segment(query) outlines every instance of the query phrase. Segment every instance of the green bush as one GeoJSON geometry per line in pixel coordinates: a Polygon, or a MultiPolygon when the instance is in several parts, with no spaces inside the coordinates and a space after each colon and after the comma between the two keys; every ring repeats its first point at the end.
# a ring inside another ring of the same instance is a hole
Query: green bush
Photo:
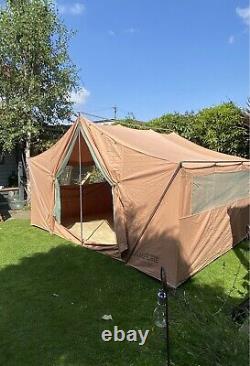
{"type": "Polygon", "coordinates": [[[150,128],[161,133],[166,133],[175,132],[185,138],[202,146],[219,152],[249,158],[249,123],[248,116],[243,113],[241,109],[231,102],[227,102],[213,107],[205,108],[196,113],[192,112],[183,114],[177,113],[169,113],[165,114],[160,117],[145,123],[139,123],[134,120],[125,120],[120,123],[130,128],[145,129],[150,128]]]}

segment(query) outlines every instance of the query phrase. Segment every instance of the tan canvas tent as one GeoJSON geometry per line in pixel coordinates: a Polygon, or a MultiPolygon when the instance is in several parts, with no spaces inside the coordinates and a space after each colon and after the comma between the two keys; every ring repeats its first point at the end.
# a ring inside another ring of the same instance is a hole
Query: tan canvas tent
{"type": "Polygon", "coordinates": [[[188,141],[174,133],[166,134],[159,134],[151,130],[141,131],[119,126],[96,125],[85,119],[79,117],[64,136],[49,150],[29,160],[31,184],[31,223],[50,232],[89,248],[103,252],[156,278],[160,278],[160,266],[165,266],[169,285],[175,287],[231,248],[246,236],[248,221],[249,187],[249,161],[240,158],[211,151],[188,141]],[[101,181],[90,182],[94,164],[105,179],[101,181]]]}

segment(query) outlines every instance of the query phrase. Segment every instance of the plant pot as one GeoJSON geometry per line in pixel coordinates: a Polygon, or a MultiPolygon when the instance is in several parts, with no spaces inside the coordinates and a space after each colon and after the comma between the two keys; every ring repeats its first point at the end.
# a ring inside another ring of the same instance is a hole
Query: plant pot
{"type": "Polygon", "coordinates": [[[9,200],[9,205],[12,211],[13,210],[20,210],[24,208],[25,202],[26,201],[15,199],[17,200],[9,200]]]}

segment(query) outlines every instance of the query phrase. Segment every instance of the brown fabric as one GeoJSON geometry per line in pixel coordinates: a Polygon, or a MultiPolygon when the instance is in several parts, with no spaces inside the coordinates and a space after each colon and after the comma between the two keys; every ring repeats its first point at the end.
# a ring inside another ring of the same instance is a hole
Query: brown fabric
{"type": "MultiPolygon", "coordinates": [[[[191,215],[192,187],[194,176],[211,174],[215,172],[235,172],[243,170],[249,171],[249,164],[246,160],[243,164],[237,162],[240,158],[219,153],[205,149],[190,142],[175,134],[162,135],[151,131],[140,131],[118,126],[96,125],[80,117],[58,143],[44,153],[29,160],[31,176],[32,199],[31,204],[31,223],[79,244],[81,241],[55,220],[53,215],[55,203],[55,177],[79,128],[85,137],[81,141],[81,159],[84,164],[90,164],[95,158],[109,180],[112,189],[114,224],[118,245],[106,247],[104,252],[154,277],[159,279],[161,265],[166,268],[169,285],[175,287],[243,239],[246,234],[246,230],[249,199],[245,198],[195,215],[191,215]],[[199,165],[192,161],[200,161],[199,165]],[[184,160],[189,162],[181,164],[184,160]]],[[[78,194],[74,188],[61,187],[62,211],[72,215],[79,210],[78,194]]],[[[89,203],[84,207],[85,213],[89,210],[94,213],[98,213],[97,201],[103,199],[102,205],[110,209],[111,198],[110,189],[105,193],[100,189],[94,196],[82,194],[85,198],[89,196],[89,203]]],[[[78,164],[79,151],[77,141],[70,158],[70,165],[78,164]]],[[[104,250],[101,246],[91,246],[96,250],[104,250]]]]}
{"type": "MultiPolygon", "coordinates": [[[[93,159],[82,136],[79,138],[81,139],[80,143],[81,149],[81,163],[84,165],[90,165],[93,163],[93,159]]],[[[78,138],[73,148],[73,150],[70,157],[69,164],[72,165],[76,165],[76,167],[79,163],[79,141],[78,138]]]]}
{"type": "Polygon", "coordinates": [[[54,233],[54,227],[55,221],[53,217],[53,213],[55,202],[55,176],[66,153],[69,144],[70,144],[78,124],[76,122],[59,141],[52,147],[43,153],[35,157],[29,159],[29,167],[31,186],[31,223],[49,231],[54,233]]]}
{"type": "Polygon", "coordinates": [[[178,284],[184,281],[189,277],[201,269],[215,259],[223,254],[246,237],[246,226],[249,222],[249,200],[246,199],[236,202],[229,206],[219,208],[196,215],[185,217],[180,220],[180,240],[182,244],[181,247],[180,258],[184,266],[178,266],[178,284]]]}
{"type": "MultiPolygon", "coordinates": [[[[110,212],[112,213],[113,207],[111,188],[108,183],[102,182],[104,183],[97,183],[86,185],[82,187],[83,197],[82,203],[83,213],[84,216],[91,216],[95,215],[98,216],[102,214],[110,212]]],[[[79,186],[75,185],[67,186],[61,186],[61,199],[62,219],[62,223],[74,220],[78,222],[80,221],[80,211],[79,190],[79,186]]]]}

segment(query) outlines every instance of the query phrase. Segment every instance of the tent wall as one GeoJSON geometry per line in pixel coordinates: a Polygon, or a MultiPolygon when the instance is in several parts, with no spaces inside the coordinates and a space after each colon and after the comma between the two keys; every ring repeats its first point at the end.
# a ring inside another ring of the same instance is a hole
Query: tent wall
{"type": "MultiPolygon", "coordinates": [[[[176,287],[178,279],[177,278],[177,272],[178,266],[183,265],[180,261],[179,220],[179,215],[181,180],[180,171],[175,177],[173,181],[159,205],[157,201],[157,210],[154,216],[148,225],[135,250],[128,263],[133,266],[154,277],[159,279],[160,269],[163,265],[166,271],[168,284],[173,287],[176,287]]],[[[170,178],[167,174],[165,180],[165,188],[170,178]]],[[[171,177],[175,171],[175,170],[171,172],[171,177]]]]}
{"type": "Polygon", "coordinates": [[[53,204],[54,200],[53,191],[54,184],[53,179],[47,171],[41,169],[30,161],[29,165],[30,169],[31,195],[31,224],[42,228],[47,230],[51,232],[53,229],[53,214],[52,216],[53,208],[53,204]]]}
{"type": "Polygon", "coordinates": [[[217,203],[215,200],[215,207],[204,211],[198,214],[192,214],[192,185],[196,176],[203,177],[217,173],[230,176],[234,173],[243,173],[243,180],[245,183],[245,173],[249,173],[248,169],[244,164],[229,166],[214,166],[209,168],[195,169],[182,169],[174,181],[140,241],[133,255],[129,260],[129,264],[142,270],[149,275],[159,278],[159,273],[161,265],[165,266],[167,272],[168,282],[172,287],[176,287],[181,283],[215,259],[226,252],[243,239],[246,235],[246,227],[249,222],[249,201],[246,189],[238,185],[238,191],[245,194],[245,198],[238,200],[233,199],[226,205],[216,207],[217,203]]]}
{"type": "Polygon", "coordinates": [[[73,137],[77,128],[77,124],[74,124],[58,142],[48,150],[37,156],[29,159],[28,164],[29,164],[29,168],[31,187],[31,224],[42,228],[52,232],[54,231],[54,224],[55,188],[55,175],[67,151],[69,144],[73,137]]]}
{"type": "Polygon", "coordinates": [[[183,169],[181,176],[182,177],[181,184],[182,185],[180,203],[180,218],[179,222],[180,232],[180,254],[181,262],[186,265],[178,265],[178,276],[177,284],[181,283],[230,249],[235,245],[246,237],[246,227],[249,222],[249,200],[246,188],[236,184],[230,188],[235,190],[234,194],[222,195],[224,203],[218,206],[218,181],[210,178],[215,176],[215,174],[223,175],[224,186],[225,192],[227,184],[231,187],[231,181],[227,182],[225,177],[230,178],[235,174],[243,178],[243,184],[250,185],[245,179],[245,174],[249,174],[248,166],[240,165],[222,166],[215,165],[209,168],[195,169],[183,169]],[[200,202],[204,201],[204,205],[209,202],[210,207],[200,212],[193,214],[194,203],[191,201],[198,198],[200,202]],[[197,182],[204,182],[204,177],[209,183],[206,192],[203,184],[200,188],[197,182]],[[193,188],[202,190],[197,198],[197,192],[193,194],[193,188]],[[246,197],[239,199],[235,199],[235,197],[242,195],[242,191],[246,197]],[[228,201],[224,202],[226,196],[228,201]],[[206,197],[209,193],[210,197],[206,197]]]}
{"type": "MultiPolygon", "coordinates": [[[[82,201],[83,203],[83,215],[84,217],[101,215],[107,213],[112,213],[113,209],[113,202],[111,188],[109,184],[105,182],[100,183],[89,184],[83,187],[82,191],[83,193],[82,201]]],[[[79,222],[80,220],[80,207],[79,186],[75,185],[67,185],[65,186],[61,186],[61,202],[62,220],[62,224],[69,222],[72,222],[72,219],[79,222]]]]}
{"type": "MultiPolygon", "coordinates": [[[[82,135],[80,135],[80,143],[81,163],[84,165],[89,165],[94,164],[92,156],[82,135]]],[[[75,145],[73,147],[71,154],[69,158],[68,164],[78,166],[79,164],[79,141],[78,137],[77,137],[75,145]]]]}
{"type": "Polygon", "coordinates": [[[246,237],[246,226],[249,221],[249,205],[248,200],[242,200],[233,203],[227,207],[221,207],[195,215],[190,216],[180,219],[180,230],[181,258],[186,264],[186,266],[178,266],[178,283],[182,282],[220,256],[246,237]]]}

